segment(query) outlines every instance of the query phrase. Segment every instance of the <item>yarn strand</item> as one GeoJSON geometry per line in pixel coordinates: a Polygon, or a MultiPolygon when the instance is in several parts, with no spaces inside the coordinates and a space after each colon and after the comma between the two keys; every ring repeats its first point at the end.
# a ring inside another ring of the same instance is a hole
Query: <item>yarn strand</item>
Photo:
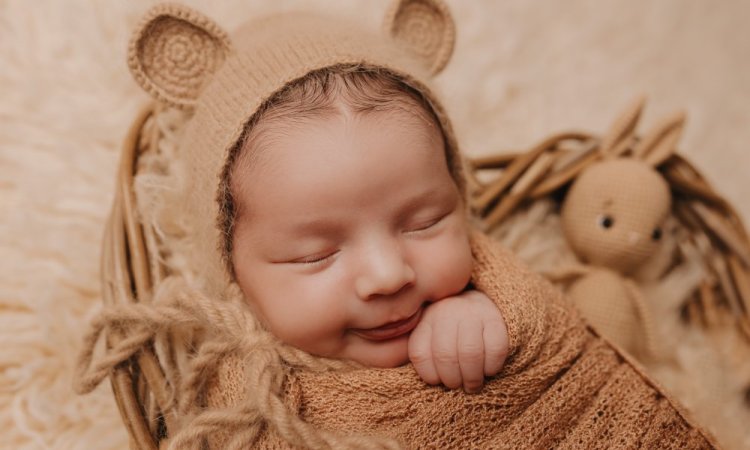
{"type": "Polygon", "coordinates": [[[210,299],[190,287],[183,278],[171,277],[162,281],[156,290],[152,303],[107,306],[97,314],[84,338],[83,348],[78,358],[74,388],[79,393],[89,393],[120,364],[127,361],[160,336],[174,332],[201,333],[205,335],[196,352],[191,354],[186,374],[170,381],[182,425],[179,430],[170,430],[169,449],[201,449],[204,442],[221,433],[231,433],[228,449],[250,448],[260,437],[265,427],[271,427],[291,445],[313,449],[349,448],[366,449],[400,449],[395,440],[368,436],[345,436],[317,429],[302,419],[285,404],[281,393],[284,382],[291,370],[309,370],[319,372],[335,370],[351,370],[360,366],[355,363],[316,357],[283,344],[259,326],[255,320],[243,310],[237,298],[226,301],[210,299]],[[232,409],[199,411],[201,397],[206,391],[209,380],[214,379],[221,359],[233,353],[241,357],[251,383],[247,388],[245,403],[232,409]],[[94,355],[97,345],[107,333],[116,333],[125,337],[114,343],[101,355],[94,355]]]}

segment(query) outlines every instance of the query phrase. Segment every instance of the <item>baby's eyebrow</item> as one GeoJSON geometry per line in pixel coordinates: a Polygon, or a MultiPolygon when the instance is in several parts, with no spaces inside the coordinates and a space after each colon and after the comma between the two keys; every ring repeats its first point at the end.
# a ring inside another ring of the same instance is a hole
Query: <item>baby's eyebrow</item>
{"type": "Polygon", "coordinates": [[[340,221],[322,218],[313,218],[304,220],[290,224],[288,231],[292,234],[298,236],[314,235],[326,237],[338,234],[341,230],[342,226],[340,221]]]}
{"type": "Polygon", "coordinates": [[[421,192],[408,198],[400,205],[399,210],[400,214],[405,214],[416,208],[432,202],[434,200],[437,202],[447,203],[449,197],[445,189],[440,189],[432,188],[421,192]]]}

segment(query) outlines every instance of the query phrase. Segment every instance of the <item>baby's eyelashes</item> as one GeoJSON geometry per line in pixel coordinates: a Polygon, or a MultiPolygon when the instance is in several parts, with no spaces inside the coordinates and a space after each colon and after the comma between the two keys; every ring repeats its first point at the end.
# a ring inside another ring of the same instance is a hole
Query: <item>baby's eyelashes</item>
{"type": "Polygon", "coordinates": [[[318,268],[322,267],[332,262],[340,252],[340,250],[331,250],[333,251],[328,251],[316,253],[298,258],[279,262],[285,264],[292,264],[318,268]]]}
{"type": "Polygon", "coordinates": [[[408,232],[416,232],[425,230],[431,228],[442,220],[442,217],[437,219],[433,219],[427,222],[422,223],[411,227],[406,230],[408,232]]]}
{"type": "Polygon", "coordinates": [[[341,251],[337,249],[313,253],[304,256],[293,258],[280,258],[268,260],[272,264],[278,264],[298,267],[299,268],[305,270],[307,269],[317,271],[325,268],[334,262],[341,251]]]}
{"type": "Polygon", "coordinates": [[[444,219],[450,215],[452,211],[451,212],[443,214],[425,221],[417,222],[413,224],[406,227],[404,231],[406,233],[418,233],[430,230],[442,223],[444,219]]]}

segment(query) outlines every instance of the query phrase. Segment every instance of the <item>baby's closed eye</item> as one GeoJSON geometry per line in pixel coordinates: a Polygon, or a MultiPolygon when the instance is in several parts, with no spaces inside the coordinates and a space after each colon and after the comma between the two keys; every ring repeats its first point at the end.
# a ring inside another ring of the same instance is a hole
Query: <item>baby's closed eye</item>
{"type": "Polygon", "coordinates": [[[437,226],[443,222],[443,220],[451,213],[444,213],[437,216],[422,220],[417,220],[410,224],[405,228],[405,233],[417,233],[431,229],[437,226]]]}
{"type": "Polygon", "coordinates": [[[320,252],[287,261],[287,263],[292,264],[319,265],[321,265],[330,261],[339,253],[339,250],[327,250],[329,251],[320,252]]]}

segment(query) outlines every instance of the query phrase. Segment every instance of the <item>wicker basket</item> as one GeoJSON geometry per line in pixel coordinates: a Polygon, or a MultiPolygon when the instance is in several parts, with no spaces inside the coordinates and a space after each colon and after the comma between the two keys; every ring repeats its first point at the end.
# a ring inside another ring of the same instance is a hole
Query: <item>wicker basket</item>
{"type": "MultiPolygon", "coordinates": [[[[156,237],[153,231],[138,221],[133,183],[137,158],[142,154],[153,150],[159,138],[158,127],[152,126],[153,118],[157,111],[155,105],[148,105],[137,117],[127,135],[122,150],[113,205],[106,227],[103,243],[101,269],[104,304],[109,305],[131,302],[149,302],[152,294],[152,287],[164,278],[165,270],[156,252],[156,237]]],[[[130,437],[131,448],[144,449],[158,449],[159,445],[176,427],[176,416],[164,367],[165,361],[157,357],[156,350],[151,346],[138,352],[136,357],[118,366],[109,377],[118,407],[130,437]]],[[[124,333],[111,332],[106,335],[106,341],[109,346],[128,338],[124,333]]]]}
{"type": "MultiPolygon", "coordinates": [[[[656,257],[640,271],[655,277],[643,283],[644,292],[655,286],[647,326],[657,329],[661,344],[669,342],[677,347],[664,347],[652,359],[643,361],[649,372],[691,410],[698,420],[711,430],[727,448],[745,448],[749,438],[744,424],[750,415],[750,239],[739,217],[729,202],[716,192],[688,160],[675,153],[655,167],[668,183],[672,194],[671,237],[680,244],[663,272],[651,270],[656,257]],[[673,284],[678,279],[696,260],[700,269],[690,283],[673,284]]],[[[577,176],[592,164],[613,154],[628,157],[633,150],[673,125],[675,121],[666,120],[641,137],[635,131],[643,102],[627,110],[603,137],[579,131],[553,135],[527,151],[503,153],[475,159],[469,162],[470,204],[474,214],[487,233],[512,249],[533,268],[565,290],[588,270],[571,249],[562,230],[560,211],[565,195],[577,176]]]]}
{"type": "MultiPolygon", "coordinates": [[[[686,228],[696,235],[705,235],[711,242],[713,268],[719,289],[701,289],[700,294],[685,305],[690,320],[711,326],[721,322],[717,317],[726,315],[750,341],[750,246],[747,234],[732,207],[715,192],[686,159],[674,155],[659,168],[671,185],[675,198],[674,211],[686,228]]],[[[133,184],[140,155],[157,152],[162,133],[156,121],[160,106],[152,103],[137,116],[124,142],[113,207],[106,226],[102,257],[102,282],[105,305],[151,301],[154,287],[168,275],[159,251],[158,235],[148,225],[139,221],[133,184]]],[[[580,171],[600,157],[597,152],[601,139],[587,133],[571,132],[552,136],[527,152],[505,154],[472,160],[470,181],[473,207],[481,221],[491,231],[514,214],[543,198],[558,199],[580,171]],[[480,181],[487,173],[493,174],[490,181],[480,181]]],[[[119,410],[130,437],[131,448],[155,449],[164,447],[168,438],[178,430],[180,418],[171,395],[172,387],[179,384],[172,378],[177,371],[175,363],[152,343],[111,373],[110,380],[119,410]]],[[[109,346],[129,338],[124,332],[109,331],[105,338],[109,346]]]]}
{"type": "MultiPolygon", "coordinates": [[[[673,154],[656,168],[669,183],[673,198],[673,215],[682,231],[697,243],[710,274],[702,284],[697,294],[685,302],[682,309],[688,321],[708,327],[721,326],[730,321],[750,344],[750,239],[738,215],[730,204],[715,191],[688,160],[677,154],[673,154]]],[[[471,207],[481,223],[490,234],[515,215],[521,213],[536,201],[547,200],[558,206],[570,185],[583,170],[604,157],[599,149],[616,139],[624,144],[612,152],[625,157],[641,139],[648,139],[670,127],[669,120],[656,127],[651,135],[641,138],[634,133],[643,104],[640,100],[620,117],[607,135],[601,138],[585,132],[570,132],[553,135],[527,151],[516,153],[505,153],[473,159],[470,163],[471,207]]],[[[557,214],[560,208],[553,208],[550,214],[557,214]]],[[[739,349],[747,355],[750,351],[739,349]]]]}

